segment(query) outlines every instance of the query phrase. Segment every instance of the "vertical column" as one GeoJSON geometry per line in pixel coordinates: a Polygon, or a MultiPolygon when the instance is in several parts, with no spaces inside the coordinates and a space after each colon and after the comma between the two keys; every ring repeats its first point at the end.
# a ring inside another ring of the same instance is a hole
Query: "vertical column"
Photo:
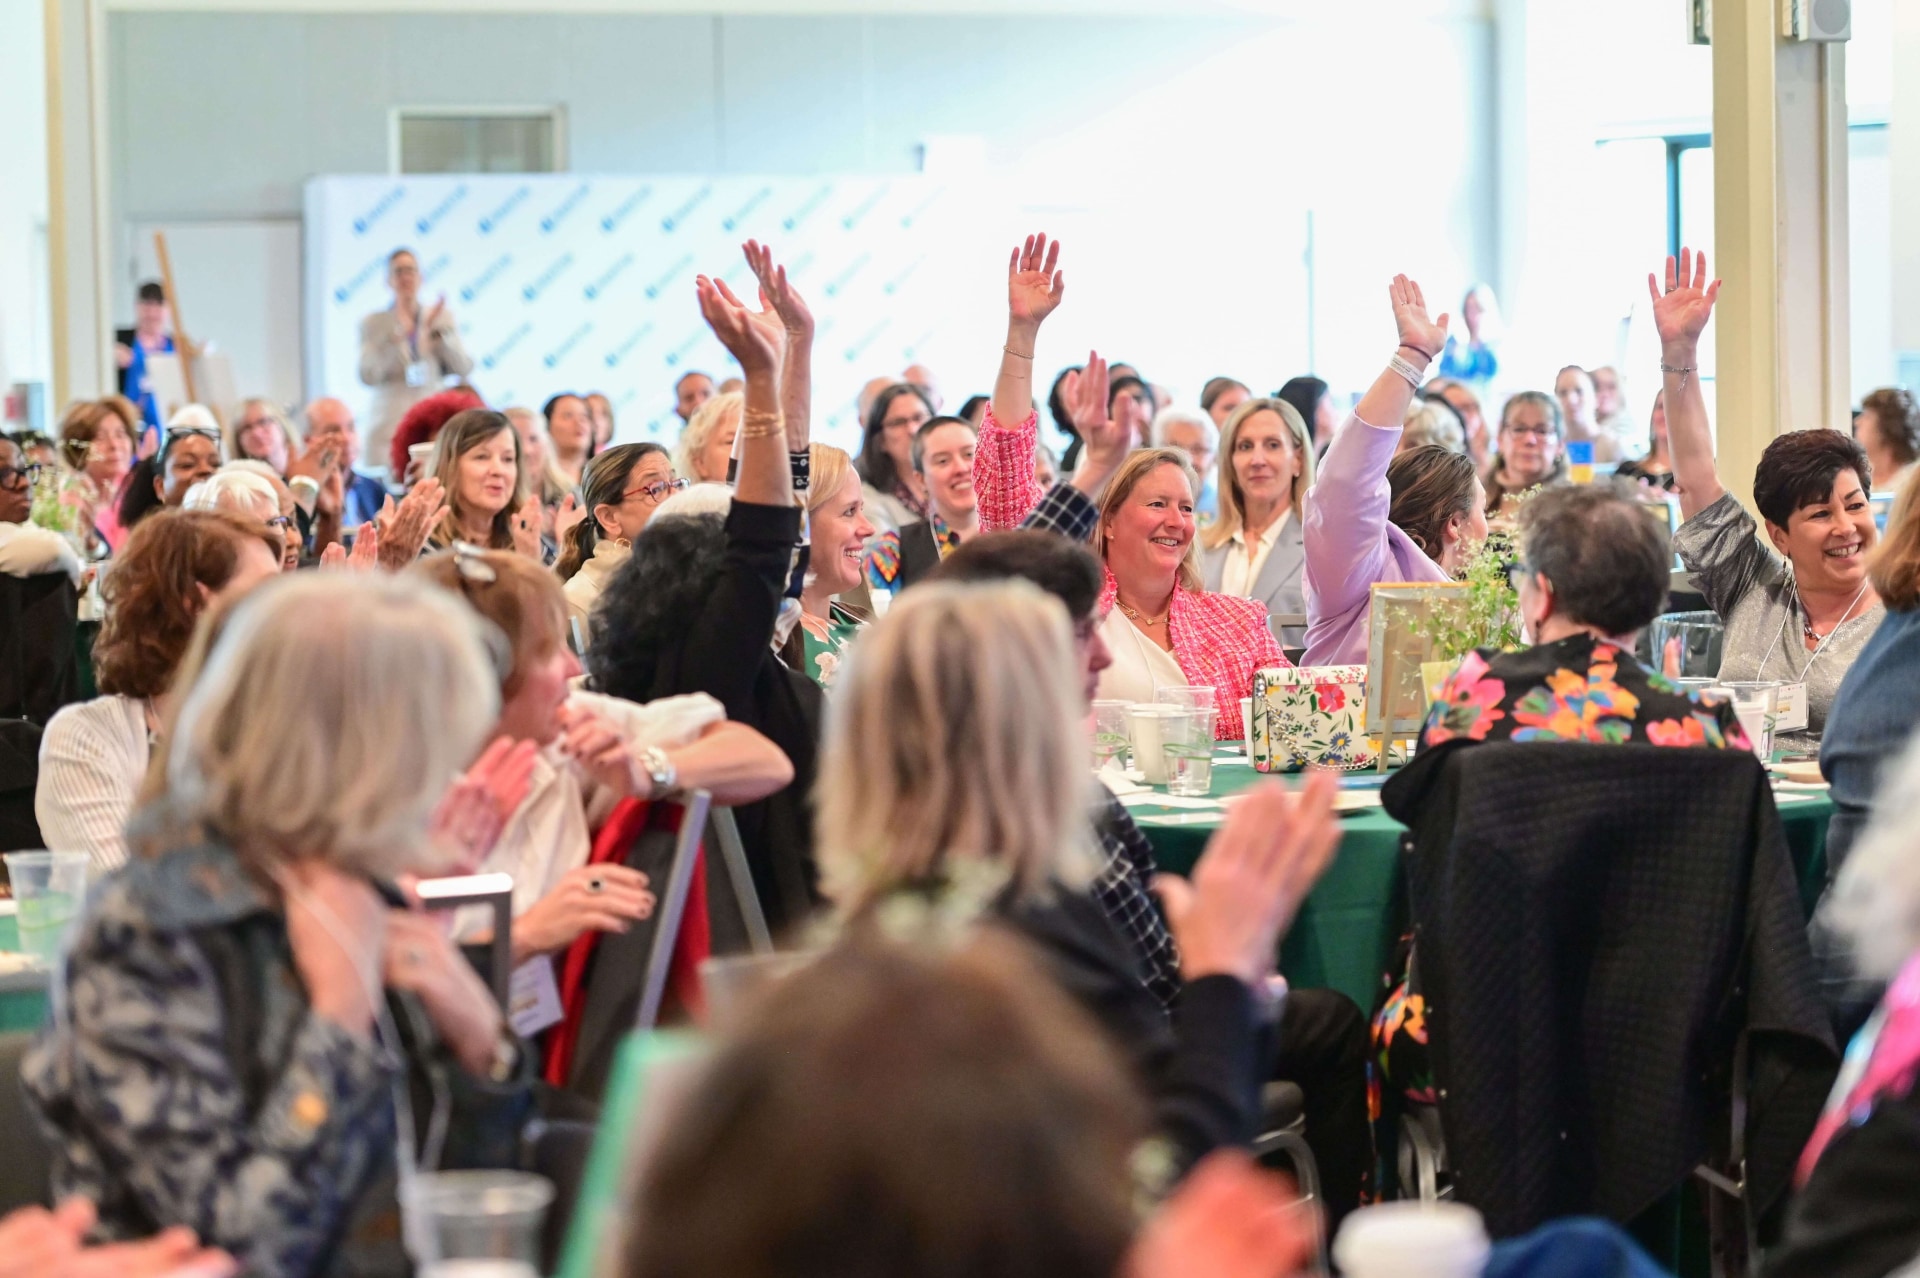
{"type": "Polygon", "coordinates": [[[52,322],[53,412],[73,398],[100,394],[112,387],[115,374],[106,270],[106,139],[104,62],[105,12],[101,0],[44,0],[47,53],[49,208],[49,265],[52,322]]]}
{"type": "Polygon", "coordinates": [[[1713,11],[1716,274],[1728,281],[1717,314],[1716,419],[1721,476],[1728,488],[1750,504],[1753,471],[1767,443],[1784,430],[1848,426],[1847,152],[1843,46],[1783,41],[1777,0],[1720,0],[1713,11]]]}

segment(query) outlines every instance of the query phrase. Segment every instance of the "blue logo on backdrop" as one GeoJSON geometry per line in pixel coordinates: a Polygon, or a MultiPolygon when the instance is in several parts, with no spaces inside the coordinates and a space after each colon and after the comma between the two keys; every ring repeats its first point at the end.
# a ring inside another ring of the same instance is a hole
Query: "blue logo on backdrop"
{"type": "Polygon", "coordinates": [[[540,229],[543,234],[551,233],[555,229],[584,201],[590,190],[589,184],[583,182],[540,221],[540,229]]]}
{"type": "Polygon", "coordinates": [[[662,228],[669,233],[674,232],[685,221],[688,216],[711,196],[713,188],[710,184],[705,184],[680,206],[669,213],[662,221],[662,228]]]}
{"type": "Polygon", "coordinates": [[[907,343],[902,349],[902,357],[911,362],[918,356],[919,352],[929,344],[938,333],[939,329],[935,327],[927,330],[918,337],[907,343]]]}
{"type": "Polygon", "coordinates": [[[417,219],[415,223],[416,231],[421,234],[430,234],[446,215],[465,200],[469,192],[467,184],[462,182],[425,214],[417,219]]]}
{"type": "Polygon", "coordinates": [[[344,304],[371,280],[383,272],[387,262],[387,254],[381,253],[369,260],[344,282],[332,290],[336,304],[344,304]]]}
{"type": "Polygon", "coordinates": [[[888,295],[894,295],[919,268],[927,259],[927,255],[922,254],[885,282],[882,290],[888,295]]]}
{"type": "Polygon", "coordinates": [[[484,271],[459,291],[462,302],[471,302],[489,287],[513,261],[513,254],[503,253],[486,267],[484,271]]]}
{"type": "Polygon", "coordinates": [[[797,208],[782,219],[782,228],[791,232],[813,215],[831,194],[834,188],[829,184],[819,188],[797,208]]]}
{"type": "Polygon", "coordinates": [[[501,343],[482,357],[482,365],[489,370],[495,367],[523,340],[532,332],[532,323],[522,320],[501,343]]]}
{"type": "Polygon", "coordinates": [[[551,370],[585,337],[592,331],[594,326],[590,321],[582,324],[557,347],[544,356],[542,363],[551,370]]]}
{"type": "Polygon", "coordinates": [[[398,204],[405,194],[404,184],[392,187],[370,208],[355,218],[352,223],[353,232],[357,236],[364,235],[398,204]]]}
{"type": "Polygon", "coordinates": [[[528,199],[531,193],[531,187],[523,184],[517,188],[504,202],[480,219],[478,227],[481,234],[488,235],[494,232],[502,223],[509,216],[528,199]]]}
{"type": "Polygon", "coordinates": [[[695,260],[692,254],[683,254],[667,271],[650,282],[645,289],[645,296],[650,300],[657,299],[674,280],[684,273],[695,260]]]}
{"type": "Polygon", "coordinates": [[[629,252],[624,254],[618,259],[604,272],[585,286],[584,295],[587,300],[594,300],[620,275],[632,265],[635,259],[633,253],[629,252]]]}
{"type": "Polygon", "coordinates": [[[553,281],[573,264],[574,256],[570,251],[563,254],[521,289],[523,298],[528,301],[534,300],[551,285],[553,281]]]}
{"type": "Polygon", "coordinates": [[[443,253],[422,268],[422,283],[431,283],[451,264],[451,254],[443,253]]]}
{"type": "Polygon", "coordinates": [[[602,230],[609,233],[615,230],[651,195],[653,188],[649,185],[643,185],[613,210],[600,218],[600,225],[602,230]]]}
{"type": "Polygon", "coordinates": [[[883,184],[841,218],[844,229],[852,230],[867,217],[890,190],[889,184],[883,184]]]}
{"type": "Polygon", "coordinates": [[[863,252],[857,257],[838,275],[829,280],[823,291],[829,297],[837,296],[871,261],[871,253],[863,252]]]}
{"type": "Polygon", "coordinates": [[[604,356],[604,363],[609,368],[615,367],[647,336],[653,331],[655,326],[651,320],[642,324],[630,334],[613,349],[604,356]]]}
{"type": "Polygon", "coordinates": [[[901,217],[901,227],[909,229],[935,205],[944,195],[944,188],[937,188],[916,206],[901,217]]]}
{"type": "Polygon", "coordinates": [[[694,332],[663,358],[669,368],[676,367],[700,344],[707,335],[703,330],[694,332]]]}
{"type": "Polygon", "coordinates": [[[763,186],[742,205],[724,219],[721,225],[725,231],[732,232],[758,207],[770,197],[773,189],[769,186],[763,186]]]}
{"type": "Polygon", "coordinates": [[[845,358],[848,363],[856,362],[870,346],[891,326],[891,320],[881,320],[866,333],[846,349],[845,358]]]}

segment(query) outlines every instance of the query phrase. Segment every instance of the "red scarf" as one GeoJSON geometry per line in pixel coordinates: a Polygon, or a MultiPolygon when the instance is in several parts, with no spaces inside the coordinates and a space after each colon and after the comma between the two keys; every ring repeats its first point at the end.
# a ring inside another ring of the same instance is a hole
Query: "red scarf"
{"type": "MultiPolygon", "coordinates": [[[[678,936],[671,957],[665,1006],[681,1005],[697,1018],[705,1015],[697,968],[711,951],[711,934],[706,898],[704,855],[696,848],[693,874],[678,936]]],[[[545,1074],[547,1083],[564,1089],[570,1075],[587,997],[587,974],[601,933],[589,929],[568,946],[562,961],[559,985],[564,1018],[549,1034],[545,1074]]],[[[587,864],[622,864],[638,837],[650,830],[677,831],[686,811],[681,805],[628,799],[619,803],[595,837],[587,864]]],[[[668,885],[660,881],[649,885],[657,899],[656,909],[663,908],[668,885]]]]}

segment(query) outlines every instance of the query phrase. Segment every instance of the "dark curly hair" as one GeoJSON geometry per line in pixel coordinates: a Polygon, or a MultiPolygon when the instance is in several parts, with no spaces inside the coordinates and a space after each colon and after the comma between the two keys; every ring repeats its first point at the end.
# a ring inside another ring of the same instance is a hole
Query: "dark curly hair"
{"type": "Polygon", "coordinates": [[[1858,476],[1864,495],[1872,495],[1872,468],[1864,449],[1855,439],[1828,428],[1814,428],[1781,434],[1766,447],[1754,473],[1754,504],[1768,522],[1785,530],[1793,513],[1808,505],[1828,503],[1839,475],[1849,470],[1858,476]]]}
{"type": "Polygon", "coordinates": [[[654,699],[662,653],[680,644],[723,568],[728,538],[719,515],[674,515],[652,520],[633,543],[631,557],[610,579],[594,610],[594,640],[585,658],[594,691],[642,703],[654,699]]]}

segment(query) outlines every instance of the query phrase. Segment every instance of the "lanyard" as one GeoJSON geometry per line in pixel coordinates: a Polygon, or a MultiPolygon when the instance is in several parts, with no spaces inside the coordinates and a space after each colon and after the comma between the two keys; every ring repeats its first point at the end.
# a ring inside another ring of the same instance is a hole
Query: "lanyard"
{"type": "MultiPolygon", "coordinates": [[[[1826,636],[1821,639],[1796,677],[1802,681],[1838,631],[1846,622],[1866,592],[1869,583],[1863,582],[1862,586],[1843,614],[1841,619],[1826,636]]],[[[1780,634],[1777,630],[1767,651],[1756,669],[1754,677],[1758,678],[1780,643],[1780,634]]],[[[1804,612],[1804,606],[1795,585],[1795,607],[1804,612]]]]}

